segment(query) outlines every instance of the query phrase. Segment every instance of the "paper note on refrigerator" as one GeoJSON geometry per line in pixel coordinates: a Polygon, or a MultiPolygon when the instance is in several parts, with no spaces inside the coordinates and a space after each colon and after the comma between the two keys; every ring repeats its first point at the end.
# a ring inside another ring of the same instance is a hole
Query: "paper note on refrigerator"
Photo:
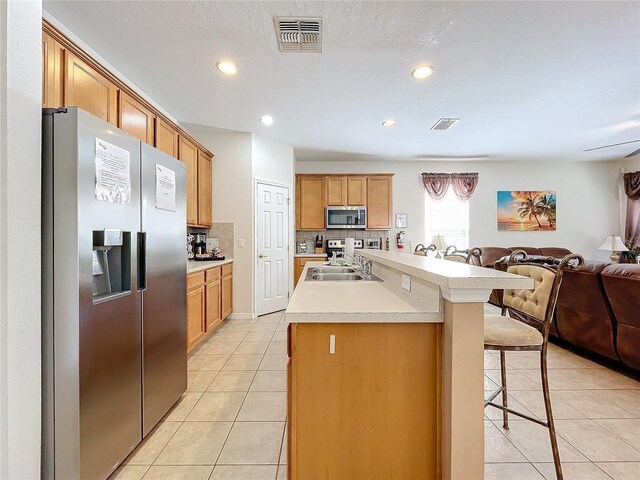
{"type": "Polygon", "coordinates": [[[97,200],[105,201],[113,203],[127,204],[131,204],[131,189],[130,156],[129,151],[96,137],[95,140],[95,196],[97,200]]]}
{"type": "Polygon", "coordinates": [[[158,164],[156,164],[156,191],[155,204],[156,208],[165,210],[176,211],[176,190],[175,171],[158,164]]]}

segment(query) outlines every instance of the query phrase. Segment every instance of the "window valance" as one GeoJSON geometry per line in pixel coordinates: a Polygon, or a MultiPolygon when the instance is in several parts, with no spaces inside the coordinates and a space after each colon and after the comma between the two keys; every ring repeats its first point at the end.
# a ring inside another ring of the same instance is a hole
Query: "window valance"
{"type": "Polygon", "coordinates": [[[478,183],[478,173],[428,173],[424,172],[422,176],[423,185],[430,197],[437,200],[441,199],[445,196],[449,186],[452,186],[457,197],[462,201],[467,201],[473,193],[478,183]]]}

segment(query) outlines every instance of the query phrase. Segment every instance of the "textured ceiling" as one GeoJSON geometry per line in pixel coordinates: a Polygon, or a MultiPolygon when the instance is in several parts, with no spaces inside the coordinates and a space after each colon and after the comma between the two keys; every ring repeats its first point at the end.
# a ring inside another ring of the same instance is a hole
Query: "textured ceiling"
{"type": "Polygon", "coordinates": [[[44,1],[44,8],[182,122],[257,133],[294,145],[297,159],[313,159],[458,158],[590,160],[618,158],[638,148],[640,144],[583,153],[586,148],[640,139],[640,2],[268,2],[44,1]],[[295,54],[278,52],[273,20],[274,16],[321,16],[324,20],[323,54],[295,54]],[[240,72],[234,77],[223,77],[214,66],[221,57],[236,60],[240,72]],[[422,62],[434,65],[435,75],[418,82],[409,76],[413,66],[422,62]],[[442,116],[462,117],[460,122],[447,132],[432,132],[428,129],[442,116]],[[272,128],[260,125],[259,116],[268,113],[276,119],[272,128]],[[388,117],[398,121],[396,128],[386,129],[379,124],[388,117]]]}

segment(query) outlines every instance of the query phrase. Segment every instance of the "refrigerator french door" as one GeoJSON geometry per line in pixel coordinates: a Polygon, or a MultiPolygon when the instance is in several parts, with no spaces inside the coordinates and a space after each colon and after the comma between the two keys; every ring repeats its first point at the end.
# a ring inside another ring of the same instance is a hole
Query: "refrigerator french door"
{"type": "Polygon", "coordinates": [[[185,165],[154,149],[98,118],[77,108],[55,110],[46,109],[43,116],[42,266],[43,430],[42,477],[61,479],[103,479],[108,477],[175,402],[186,388],[186,266],[184,248],[186,230],[185,165]]]}

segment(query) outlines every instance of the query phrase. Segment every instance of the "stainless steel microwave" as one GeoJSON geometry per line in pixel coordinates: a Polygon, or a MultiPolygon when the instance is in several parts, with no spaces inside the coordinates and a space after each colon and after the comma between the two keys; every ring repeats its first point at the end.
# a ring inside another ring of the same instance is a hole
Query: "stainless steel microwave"
{"type": "Polygon", "coordinates": [[[330,206],[326,208],[326,229],[366,229],[366,207],[330,206]]]}

